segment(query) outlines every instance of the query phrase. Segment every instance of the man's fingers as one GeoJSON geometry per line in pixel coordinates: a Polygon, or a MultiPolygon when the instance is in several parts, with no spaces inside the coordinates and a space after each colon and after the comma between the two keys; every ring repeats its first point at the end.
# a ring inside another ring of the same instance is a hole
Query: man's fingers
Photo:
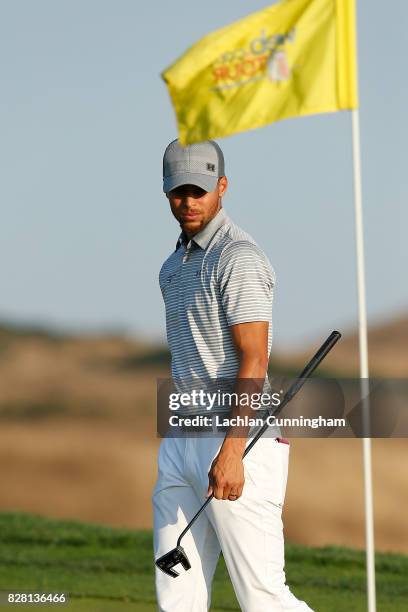
{"type": "Polygon", "coordinates": [[[222,477],[213,476],[213,483],[214,497],[219,500],[224,499],[224,495],[227,485],[225,481],[222,477]]]}
{"type": "Polygon", "coordinates": [[[208,498],[214,491],[214,483],[212,474],[211,469],[209,473],[208,472],[208,476],[209,484],[208,485],[206,497],[208,498]]]}
{"type": "Polygon", "coordinates": [[[224,499],[223,494],[224,491],[223,487],[219,486],[215,486],[214,489],[214,497],[219,500],[224,499]]]}
{"type": "Polygon", "coordinates": [[[222,464],[219,466],[217,462],[214,461],[208,474],[209,483],[206,497],[208,498],[211,494],[218,500],[223,500],[234,501],[240,497],[241,497],[244,485],[244,476],[243,472],[242,459],[240,459],[240,463],[237,465],[236,457],[232,457],[232,461],[226,463],[226,466],[222,464]]]}
{"type": "Polygon", "coordinates": [[[225,500],[234,501],[240,497],[241,497],[243,490],[243,485],[218,485],[215,483],[208,487],[207,496],[208,497],[213,493],[215,498],[221,500],[225,500]]]}
{"type": "Polygon", "coordinates": [[[225,500],[234,501],[240,497],[242,493],[243,488],[244,487],[238,484],[231,484],[233,485],[228,485],[224,487],[224,492],[223,499],[225,500]]]}
{"type": "Polygon", "coordinates": [[[241,497],[243,492],[244,485],[244,481],[242,483],[231,486],[229,491],[228,498],[226,498],[230,501],[235,501],[241,497]]]}
{"type": "Polygon", "coordinates": [[[241,497],[243,492],[244,484],[240,485],[242,486],[239,486],[236,495],[237,493],[237,499],[241,497]]]}
{"type": "Polygon", "coordinates": [[[232,488],[230,492],[227,499],[230,501],[235,501],[240,497],[240,493],[236,489],[232,488]]]}
{"type": "Polygon", "coordinates": [[[228,485],[224,487],[223,491],[223,495],[222,499],[224,500],[228,500],[231,492],[231,486],[228,486],[228,485]]]}

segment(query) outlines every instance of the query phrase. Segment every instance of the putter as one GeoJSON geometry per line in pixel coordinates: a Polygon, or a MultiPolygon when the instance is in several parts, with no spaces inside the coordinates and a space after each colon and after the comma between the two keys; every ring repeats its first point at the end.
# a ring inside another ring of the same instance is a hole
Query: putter
{"type": "MultiPolygon", "coordinates": [[[[155,561],[156,566],[169,576],[175,578],[180,575],[173,567],[180,563],[185,570],[189,570],[191,566],[185,551],[181,545],[181,541],[184,536],[191,528],[194,523],[210,502],[215,495],[211,494],[181,533],[177,541],[176,547],[155,561]]],[[[340,338],[341,334],[337,331],[333,331],[328,337],[306,366],[298,377],[285,394],[282,401],[274,413],[275,416],[283,409],[300,389],[306,380],[314,371],[340,338]]],[[[243,459],[259,439],[265,432],[269,426],[266,421],[254,437],[243,453],[243,459]]]]}

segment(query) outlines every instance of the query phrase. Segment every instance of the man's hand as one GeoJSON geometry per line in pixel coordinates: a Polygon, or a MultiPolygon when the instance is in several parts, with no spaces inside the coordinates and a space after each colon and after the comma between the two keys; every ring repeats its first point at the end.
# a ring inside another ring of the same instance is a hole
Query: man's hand
{"type": "Polygon", "coordinates": [[[207,493],[207,497],[214,493],[215,499],[234,501],[242,495],[244,484],[244,469],[242,455],[241,445],[236,448],[232,445],[224,444],[216,458],[213,460],[211,468],[209,472],[209,484],[207,493]]]}

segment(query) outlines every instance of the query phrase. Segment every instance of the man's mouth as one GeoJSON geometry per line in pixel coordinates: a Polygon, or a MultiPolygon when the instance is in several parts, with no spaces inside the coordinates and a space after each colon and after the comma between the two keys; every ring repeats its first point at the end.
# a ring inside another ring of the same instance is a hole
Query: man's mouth
{"type": "Polygon", "coordinates": [[[199,215],[199,213],[197,212],[191,213],[193,212],[190,212],[183,215],[182,218],[183,221],[188,221],[196,219],[199,215]]]}

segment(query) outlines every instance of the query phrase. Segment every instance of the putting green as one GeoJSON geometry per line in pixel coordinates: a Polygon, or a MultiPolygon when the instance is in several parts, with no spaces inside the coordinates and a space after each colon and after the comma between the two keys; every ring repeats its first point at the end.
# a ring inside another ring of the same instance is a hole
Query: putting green
{"type": "MultiPolygon", "coordinates": [[[[0,551],[0,590],[7,591],[54,593],[63,592],[70,594],[70,603],[62,605],[29,606],[33,610],[59,610],[63,612],[156,612],[151,532],[116,529],[66,520],[57,520],[24,513],[2,512],[0,516],[0,532],[3,536],[0,551]]],[[[286,569],[288,582],[296,596],[307,601],[311,608],[319,612],[365,612],[367,608],[365,560],[365,552],[337,547],[315,548],[286,545],[286,569]]],[[[408,558],[403,555],[377,553],[376,559],[378,608],[382,612],[406,612],[408,597],[408,558]]],[[[225,565],[221,557],[214,580],[211,612],[230,612],[239,610],[225,565]]],[[[8,606],[3,609],[28,610],[28,605],[8,606]]]]}

